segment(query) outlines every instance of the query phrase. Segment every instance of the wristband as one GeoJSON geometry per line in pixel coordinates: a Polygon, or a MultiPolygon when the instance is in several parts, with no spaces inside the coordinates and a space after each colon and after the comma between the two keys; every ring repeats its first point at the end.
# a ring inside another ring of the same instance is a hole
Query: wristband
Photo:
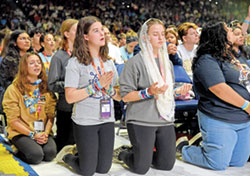
{"type": "Polygon", "coordinates": [[[34,137],[36,133],[36,132],[31,131],[29,134],[29,137],[32,139],[34,139],[34,137]]]}
{"type": "Polygon", "coordinates": [[[245,100],[245,102],[241,108],[243,110],[245,110],[249,105],[249,101],[245,100]]]}
{"type": "Polygon", "coordinates": [[[176,87],[174,90],[174,93],[176,97],[180,96],[181,94],[176,93],[175,89],[176,90],[177,89],[176,87]]]}
{"type": "Polygon", "coordinates": [[[152,98],[154,96],[149,95],[148,92],[148,88],[145,89],[140,91],[139,92],[139,96],[141,100],[144,99],[152,98]]]}
{"type": "Polygon", "coordinates": [[[250,24],[250,21],[244,20],[244,23],[250,24]]]}
{"type": "Polygon", "coordinates": [[[243,109],[244,111],[249,107],[250,103],[248,103],[248,105],[243,109]]]}
{"type": "Polygon", "coordinates": [[[90,85],[89,86],[85,88],[85,89],[89,96],[90,94],[90,96],[94,94],[95,94],[96,90],[95,92],[94,86],[90,85]]]}

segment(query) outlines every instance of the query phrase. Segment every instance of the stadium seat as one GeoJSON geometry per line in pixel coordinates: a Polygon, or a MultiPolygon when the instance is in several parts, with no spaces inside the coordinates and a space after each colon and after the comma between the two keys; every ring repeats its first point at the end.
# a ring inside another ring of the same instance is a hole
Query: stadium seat
{"type": "MultiPolygon", "coordinates": [[[[191,137],[195,135],[199,132],[196,113],[197,113],[198,99],[196,98],[189,100],[177,100],[175,101],[176,105],[175,110],[175,120],[177,137],[178,139],[178,134],[182,134],[184,133],[187,135],[191,137]]],[[[182,66],[176,65],[174,65],[174,69],[175,81],[177,84],[185,83],[189,83],[192,84],[192,81],[187,74],[185,70],[182,66]]]]}

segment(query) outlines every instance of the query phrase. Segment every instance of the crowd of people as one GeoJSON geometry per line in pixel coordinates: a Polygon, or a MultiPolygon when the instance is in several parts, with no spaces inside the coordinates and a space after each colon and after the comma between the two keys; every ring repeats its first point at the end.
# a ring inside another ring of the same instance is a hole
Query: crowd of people
{"type": "MultiPolygon", "coordinates": [[[[169,1],[155,6],[158,1],[142,4],[138,0],[132,3],[111,1],[94,1],[97,7],[83,10],[78,6],[94,5],[86,1],[77,1],[65,2],[65,11],[59,5],[61,1],[46,4],[41,0],[40,3],[26,4],[21,1],[15,5],[22,5],[24,17],[28,19],[33,28],[26,24],[21,27],[19,22],[11,20],[10,30],[6,29],[1,31],[0,89],[1,113],[6,116],[8,138],[18,150],[16,156],[29,164],[38,164],[42,161],[51,161],[56,157],[58,162],[63,162],[71,167],[73,171],[81,175],[90,175],[109,172],[114,156],[119,163],[126,164],[130,171],[139,174],[146,174],[150,167],[169,171],[175,166],[176,152],[181,154],[183,161],[214,170],[224,170],[230,166],[243,166],[248,160],[250,153],[250,85],[249,81],[250,66],[248,62],[250,54],[247,44],[247,32],[250,22],[250,5],[245,20],[241,23],[235,20],[228,24],[224,18],[215,15],[220,12],[214,9],[208,13],[210,1],[183,2],[179,1],[173,6],[169,1]],[[175,120],[175,99],[190,99],[196,95],[199,100],[197,114],[203,142],[197,146],[190,145],[186,139],[176,145],[175,120]],[[123,110],[126,104],[126,125],[131,146],[122,146],[114,151],[114,123],[116,119],[115,106],[117,102],[123,110]],[[175,84],[173,65],[183,66],[193,84],[175,84]],[[161,12],[162,7],[171,8],[172,13],[161,12]],[[55,118],[57,129],[55,136],[52,131],[55,118]],[[186,6],[187,12],[177,11],[186,6]],[[199,7],[201,11],[194,12],[199,7]],[[150,18],[155,15],[159,18],[150,18]]],[[[5,23],[2,16],[1,25],[8,25],[7,19],[5,23]]]]}

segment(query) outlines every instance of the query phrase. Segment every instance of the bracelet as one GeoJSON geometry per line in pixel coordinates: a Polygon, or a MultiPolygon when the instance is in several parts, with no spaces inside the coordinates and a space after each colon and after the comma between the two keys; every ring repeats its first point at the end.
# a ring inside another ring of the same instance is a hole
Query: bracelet
{"type": "Polygon", "coordinates": [[[31,131],[29,134],[29,137],[32,139],[34,139],[34,137],[36,133],[36,132],[31,131]]]}
{"type": "Polygon", "coordinates": [[[85,89],[88,94],[88,95],[92,96],[91,95],[95,94],[95,92],[96,92],[94,88],[93,87],[95,86],[90,85],[89,86],[85,88],[85,89]]]}
{"type": "Polygon", "coordinates": [[[176,90],[177,89],[176,87],[174,90],[174,93],[176,97],[180,96],[181,94],[176,93],[175,89],[176,90]]]}
{"type": "Polygon", "coordinates": [[[245,101],[242,107],[240,108],[243,110],[245,110],[249,105],[249,101],[245,100],[245,101]]]}
{"type": "Polygon", "coordinates": [[[244,20],[244,23],[250,24],[250,21],[244,20]]]}
{"type": "Polygon", "coordinates": [[[250,103],[248,103],[248,105],[243,109],[244,111],[249,107],[250,103]]]}
{"type": "Polygon", "coordinates": [[[152,98],[154,96],[150,96],[148,93],[148,88],[147,88],[143,90],[140,90],[139,92],[139,96],[141,100],[144,99],[152,98]]]}

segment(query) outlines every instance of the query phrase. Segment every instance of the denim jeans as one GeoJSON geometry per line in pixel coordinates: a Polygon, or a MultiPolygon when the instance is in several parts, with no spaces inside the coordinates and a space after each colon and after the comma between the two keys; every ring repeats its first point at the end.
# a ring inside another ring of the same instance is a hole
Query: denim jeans
{"type": "Polygon", "coordinates": [[[203,167],[215,170],[225,170],[229,166],[241,167],[246,163],[249,157],[250,153],[250,121],[245,123],[237,124],[229,123],[217,120],[210,117],[198,111],[198,117],[200,129],[202,136],[203,142],[201,147],[191,146],[184,146],[182,150],[182,157],[184,161],[203,167]]]}

